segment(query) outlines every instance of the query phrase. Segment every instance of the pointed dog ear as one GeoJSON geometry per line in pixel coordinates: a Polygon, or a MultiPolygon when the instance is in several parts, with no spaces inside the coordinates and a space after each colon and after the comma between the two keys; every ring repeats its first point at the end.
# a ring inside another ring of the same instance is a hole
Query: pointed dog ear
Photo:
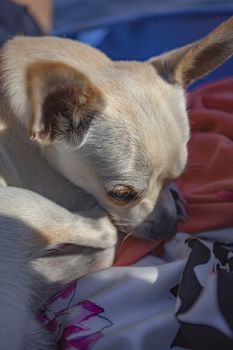
{"type": "Polygon", "coordinates": [[[218,66],[233,55],[233,16],[228,21],[224,22],[208,35],[199,41],[185,46],[151,59],[149,61],[156,69],[157,71],[163,78],[171,83],[177,83],[181,84],[185,87],[189,85],[209,72],[218,66]]]}
{"type": "Polygon", "coordinates": [[[84,74],[69,66],[63,63],[57,62],[38,62],[30,65],[27,71],[27,90],[32,112],[31,121],[29,128],[29,133],[32,138],[43,144],[47,144],[56,141],[62,141],[72,146],[80,147],[84,140],[90,125],[94,117],[103,107],[103,100],[100,91],[84,74]]]}

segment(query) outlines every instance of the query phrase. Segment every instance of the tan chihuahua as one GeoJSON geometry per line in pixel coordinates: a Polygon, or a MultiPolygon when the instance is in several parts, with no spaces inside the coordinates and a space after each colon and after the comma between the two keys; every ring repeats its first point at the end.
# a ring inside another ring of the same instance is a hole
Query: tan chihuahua
{"type": "Polygon", "coordinates": [[[115,62],[99,51],[86,45],[69,40],[49,37],[39,38],[18,37],[8,42],[0,52],[0,178],[2,185],[0,207],[1,240],[0,249],[1,263],[8,275],[0,279],[0,295],[13,288],[6,301],[0,296],[1,310],[0,323],[0,348],[5,350],[38,349],[54,349],[55,345],[33,317],[35,311],[48,296],[70,280],[81,276],[89,271],[111,265],[117,240],[116,228],[111,221],[123,231],[128,232],[133,230],[136,235],[156,239],[167,238],[174,234],[177,215],[177,209],[167,184],[181,174],[185,167],[187,158],[187,142],[189,138],[189,124],[186,110],[185,87],[219,65],[233,54],[233,17],[202,40],[144,62],[115,62]],[[17,281],[18,289],[8,281],[18,275],[17,281]],[[18,303],[23,308],[24,317],[15,317],[20,314],[18,303]],[[35,292],[43,286],[43,295],[35,292]],[[10,327],[12,317],[15,321],[14,328],[10,327]],[[11,298],[16,300],[14,308],[10,302],[11,298]],[[16,186],[24,189],[16,189],[6,186],[16,186]],[[70,211],[81,212],[74,215],[70,211]],[[84,190],[90,197],[78,189],[84,190]],[[75,264],[70,263],[71,256],[75,264]]]}

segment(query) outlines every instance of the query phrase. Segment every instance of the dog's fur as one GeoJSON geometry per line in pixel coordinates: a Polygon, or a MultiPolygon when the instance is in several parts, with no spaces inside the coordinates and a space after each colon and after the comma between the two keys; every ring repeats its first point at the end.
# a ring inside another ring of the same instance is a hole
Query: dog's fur
{"type": "Polygon", "coordinates": [[[180,175],[184,169],[187,158],[187,142],[189,138],[189,130],[184,88],[233,55],[233,19],[231,18],[202,40],[145,62],[114,62],[101,52],[86,45],[65,39],[53,38],[31,38],[17,37],[7,43],[0,53],[0,180],[2,187],[0,191],[0,262],[1,275],[0,286],[0,348],[6,350],[28,349],[33,350],[56,348],[48,334],[39,325],[34,316],[36,309],[55,291],[69,281],[91,271],[111,265],[117,240],[116,229],[111,220],[123,231],[133,231],[137,235],[152,238],[166,238],[175,233],[176,207],[166,184],[180,175]],[[38,290],[43,291],[43,295],[39,295],[38,290]]]}

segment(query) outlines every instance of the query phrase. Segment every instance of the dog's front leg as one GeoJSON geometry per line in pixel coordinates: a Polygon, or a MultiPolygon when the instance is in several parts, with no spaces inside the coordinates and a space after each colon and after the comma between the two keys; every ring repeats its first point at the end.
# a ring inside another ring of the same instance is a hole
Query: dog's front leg
{"type": "Polygon", "coordinates": [[[48,350],[56,348],[55,344],[48,333],[38,323],[35,316],[40,306],[54,293],[65,284],[91,271],[109,266],[112,263],[117,236],[116,229],[103,211],[94,209],[88,212],[80,214],[74,214],[43,197],[33,192],[18,188],[8,187],[1,187],[0,192],[0,309],[0,349],[9,350],[48,350]]]}
{"type": "Polygon", "coordinates": [[[97,207],[81,214],[72,214],[64,209],[63,223],[55,223],[47,225],[43,225],[40,229],[40,233],[45,239],[47,243],[39,257],[33,261],[33,268],[53,283],[56,289],[90,272],[106,268],[111,266],[113,262],[118,237],[116,228],[111,222],[104,211],[97,207]]]}

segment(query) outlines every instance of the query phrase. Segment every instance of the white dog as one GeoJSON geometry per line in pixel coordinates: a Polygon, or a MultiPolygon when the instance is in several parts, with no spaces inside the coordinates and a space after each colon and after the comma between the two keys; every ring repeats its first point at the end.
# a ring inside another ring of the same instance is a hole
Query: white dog
{"type": "Polygon", "coordinates": [[[55,345],[50,337],[36,321],[35,312],[44,300],[65,283],[90,271],[111,265],[117,240],[117,233],[112,221],[120,230],[149,238],[164,239],[174,234],[177,210],[167,184],[181,174],[186,164],[189,127],[186,110],[185,87],[217,66],[233,54],[233,17],[202,40],[145,62],[114,62],[94,48],[69,40],[49,37],[39,38],[18,37],[8,42],[0,52],[0,174],[2,187],[0,191],[0,310],[0,349],[5,350],[31,350],[54,349],[55,345]],[[79,188],[90,194],[90,197],[78,189],[79,188]]]}

